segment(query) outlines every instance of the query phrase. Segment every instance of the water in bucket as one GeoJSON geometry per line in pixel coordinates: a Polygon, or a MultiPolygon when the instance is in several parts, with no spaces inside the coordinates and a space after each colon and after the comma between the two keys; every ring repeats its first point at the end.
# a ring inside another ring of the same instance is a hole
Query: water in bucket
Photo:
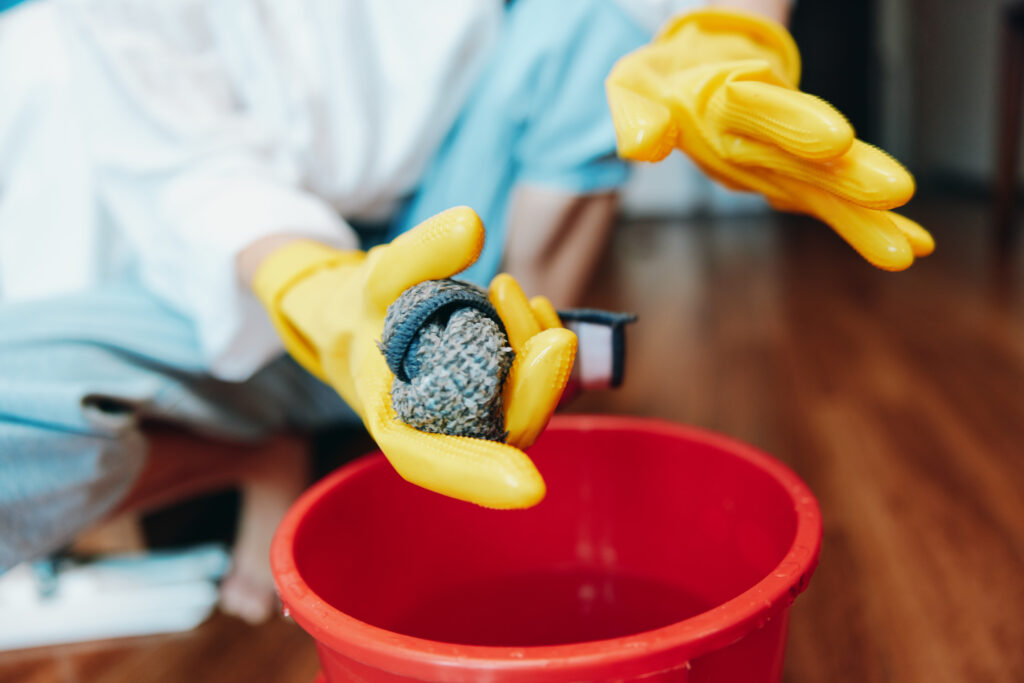
{"type": "Polygon", "coordinates": [[[585,569],[551,572],[532,572],[481,579],[450,587],[426,596],[388,627],[395,632],[432,640],[473,645],[508,646],[557,645],[620,637],[663,627],[707,610],[712,604],[668,583],[640,577],[585,569]]]}

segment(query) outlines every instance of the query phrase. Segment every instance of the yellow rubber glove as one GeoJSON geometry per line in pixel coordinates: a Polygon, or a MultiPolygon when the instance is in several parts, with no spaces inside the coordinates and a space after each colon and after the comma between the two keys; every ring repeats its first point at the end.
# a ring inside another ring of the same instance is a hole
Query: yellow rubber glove
{"type": "Polygon", "coordinates": [[[393,376],[378,346],[388,305],[406,289],[425,280],[447,278],[466,268],[477,259],[484,240],[483,226],[473,210],[461,206],[439,214],[388,244],[365,252],[343,252],[310,241],[293,242],[272,253],[259,265],[253,288],[266,307],[290,354],[310,371],[334,387],[359,416],[396,471],[408,481],[442,494],[493,508],[522,508],[534,505],[545,496],[545,483],[530,459],[520,449],[530,446],[546,425],[566,384],[576,351],[576,335],[561,326],[551,306],[539,300],[532,309],[515,280],[505,274],[495,279],[489,294],[506,327],[516,357],[505,384],[504,402],[508,444],[421,432],[399,421],[390,401],[393,376]]]}
{"type": "Polygon", "coordinates": [[[631,160],[658,161],[678,147],[710,176],[732,189],[760,192],[775,208],[811,214],[828,224],[868,261],[885,270],[903,270],[935,248],[930,234],[913,221],[887,210],[906,204],[915,190],[912,176],[889,155],[857,139],[848,121],[827,102],[798,90],[801,56],[785,27],[757,16],[729,10],[706,9],[682,15],[669,23],[651,43],[620,59],[607,79],[606,88],[621,156],[631,160]]]}

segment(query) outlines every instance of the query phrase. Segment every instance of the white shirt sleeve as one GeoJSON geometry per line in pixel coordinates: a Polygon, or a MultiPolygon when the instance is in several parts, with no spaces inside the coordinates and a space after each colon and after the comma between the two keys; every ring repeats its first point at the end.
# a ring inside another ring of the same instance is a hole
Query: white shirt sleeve
{"type": "Polygon", "coordinates": [[[329,204],[304,189],[294,153],[242,103],[222,61],[202,0],[161,3],[115,0],[61,0],[68,25],[69,48],[77,62],[77,94],[96,167],[96,183],[101,205],[135,250],[143,284],[195,323],[198,340],[211,374],[226,380],[243,380],[282,350],[262,308],[236,275],[236,255],[246,246],[267,235],[291,233],[351,248],[355,237],[329,204]]]}

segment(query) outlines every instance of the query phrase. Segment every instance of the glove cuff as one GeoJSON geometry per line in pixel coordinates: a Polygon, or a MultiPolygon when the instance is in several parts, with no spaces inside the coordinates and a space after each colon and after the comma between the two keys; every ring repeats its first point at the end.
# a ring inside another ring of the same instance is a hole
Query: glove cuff
{"type": "Polygon", "coordinates": [[[314,273],[326,269],[358,261],[363,258],[363,251],[342,251],[314,241],[297,240],[278,249],[265,258],[256,271],[253,282],[253,291],[263,304],[286,349],[292,357],[308,370],[321,379],[325,379],[322,371],[319,355],[303,334],[294,327],[283,311],[281,304],[284,297],[293,287],[314,273]]]}
{"type": "Polygon", "coordinates": [[[801,57],[797,46],[788,30],[779,23],[755,14],[736,10],[712,8],[705,8],[681,14],[668,21],[659,31],[653,42],[658,43],[668,40],[677,35],[686,27],[696,25],[701,32],[736,34],[745,35],[756,44],[775,53],[779,56],[784,71],[782,75],[794,88],[798,87],[801,73],[801,57]]]}

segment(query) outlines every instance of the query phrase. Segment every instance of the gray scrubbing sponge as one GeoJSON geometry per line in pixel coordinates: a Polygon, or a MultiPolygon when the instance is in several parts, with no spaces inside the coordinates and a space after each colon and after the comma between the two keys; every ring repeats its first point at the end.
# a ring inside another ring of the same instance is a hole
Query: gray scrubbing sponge
{"type": "Polygon", "coordinates": [[[380,347],[395,378],[392,387],[392,403],[400,420],[421,431],[502,441],[506,436],[502,390],[514,357],[502,322],[482,289],[470,284],[454,280],[434,280],[411,287],[388,307],[380,347]]]}

